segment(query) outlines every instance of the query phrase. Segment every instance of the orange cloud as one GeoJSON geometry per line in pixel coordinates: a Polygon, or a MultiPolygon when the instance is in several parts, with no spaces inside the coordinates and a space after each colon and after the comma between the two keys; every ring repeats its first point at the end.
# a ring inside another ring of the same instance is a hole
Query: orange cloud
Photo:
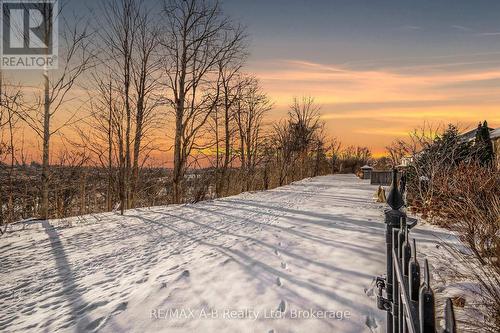
{"type": "Polygon", "coordinates": [[[403,136],[414,128],[422,125],[424,121],[435,123],[456,123],[465,128],[475,125],[478,121],[487,119],[492,126],[498,126],[500,122],[500,84],[496,85],[495,79],[500,81],[500,65],[496,62],[480,62],[498,66],[485,69],[473,69],[469,68],[474,62],[436,64],[372,70],[356,69],[338,65],[327,65],[298,60],[278,60],[267,63],[252,64],[251,69],[261,80],[265,88],[276,102],[277,116],[281,116],[294,96],[309,95],[315,97],[316,101],[322,105],[322,118],[327,124],[332,136],[338,137],[347,144],[367,145],[379,154],[384,151],[384,147],[397,137],[403,136]]]}
{"type": "MultiPolygon", "coordinates": [[[[370,147],[376,155],[380,155],[388,144],[397,137],[403,136],[414,128],[422,125],[424,121],[434,123],[455,123],[464,128],[474,126],[478,121],[487,119],[493,127],[500,125],[500,61],[453,61],[453,58],[441,57],[438,64],[412,65],[388,68],[386,63],[385,67],[358,67],[361,63],[325,65],[308,61],[288,59],[254,62],[249,64],[247,71],[255,74],[261,81],[264,88],[275,102],[275,107],[268,117],[268,122],[285,117],[287,109],[293,97],[306,95],[313,96],[322,107],[322,118],[326,123],[331,136],[337,137],[346,145],[361,145],[370,147]]],[[[55,118],[53,124],[54,128],[63,124],[76,112],[78,118],[88,116],[88,89],[77,87],[70,93],[69,101],[55,118]]],[[[166,151],[171,145],[171,138],[166,136],[174,130],[167,126],[155,132],[156,142],[162,147],[163,151],[151,154],[156,164],[171,164],[171,151],[166,151]]],[[[40,154],[39,140],[26,130],[26,148],[34,151],[30,155],[36,160],[40,154]]],[[[26,94],[40,95],[40,86],[26,89],[26,94]]],[[[53,138],[54,160],[57,148],[62,146],[53,138]]],[[[71,136],[71,128],[64,128],[65,136],[71,136]]]]}

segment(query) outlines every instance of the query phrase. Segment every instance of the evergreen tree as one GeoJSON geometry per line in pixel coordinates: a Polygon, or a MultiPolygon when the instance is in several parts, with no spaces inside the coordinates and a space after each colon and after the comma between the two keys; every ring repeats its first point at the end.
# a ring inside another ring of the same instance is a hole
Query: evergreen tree
{"type": "Polygon", "coordinates": [[[476,148],[476,154],[478,162],[483,166],[490,166],[494,159],[494,153],[493,144],[490,137],[490,133],[487,122],[485,120],[483,124],[479,124],[478,129],[476,135],[476,140],[475,144],[476,148]]]}
{"type": "MultiPolygon", "coordinates": [[[[432,173],[431,169],[436,167],[437,163],[441,166],[456,166],[462,163],[467,162],[476,157],[471,145],[471,143],[463,140],[456,126],[450,124],[446,130],[441,135],[437,136],[431,144],[419,154],[414,163],[416,164],[421,171],[421,175],[431,178],[432,173]]],[[[413,176],[410,174],[408,176],[410,180],[413,176]]]]}

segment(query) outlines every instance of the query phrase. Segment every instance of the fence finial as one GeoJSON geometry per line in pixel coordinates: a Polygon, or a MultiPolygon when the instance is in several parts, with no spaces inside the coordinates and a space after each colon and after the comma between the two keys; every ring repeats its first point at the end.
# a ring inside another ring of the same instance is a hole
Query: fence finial
{"type": "Polygon", "coordinates": [[[420,267],[417,259],[416,248],[416,243],[413,237],[413,242],[411,252],[412,250],[412,260],[409,264],[409,285],[410,299],[413,301],[418,302],[419,298],[420,278],[420,267]]]}
{"type": "Polygon", "coordinates": [[[424,281],[425,287],[430,288],[430,275],[428,259],[425,259],[424,262],[424,281]]]}
{"type": "Polygon", "coordinates": [[[424,268],[424,281],[420,289],[419,296],[419,311],[420,329],[420,333],[436,332],[435,327],[435,303],[434,294],[430,286],[430,274],[428,261],[429,260],[425,259],[424,268]]]}
{"type": "Polygon", "coordinates": [[[392,209],[397,210],[398,210],[404,206],[404,201],[402,196],[398,188],[398,172],[396,168],[394,168],[393,171],[393,176],[392,183],[389,194],[387,198],[387,203],[392,209]]]}
{"type": "Polygon", "coordinates": [[[450,298],[449,297],[446,301],[445,307],[444,320],[445,327],[444,328],[443,333],[456,333],[455,317],[454,313],[453,304],[450,298]]]}

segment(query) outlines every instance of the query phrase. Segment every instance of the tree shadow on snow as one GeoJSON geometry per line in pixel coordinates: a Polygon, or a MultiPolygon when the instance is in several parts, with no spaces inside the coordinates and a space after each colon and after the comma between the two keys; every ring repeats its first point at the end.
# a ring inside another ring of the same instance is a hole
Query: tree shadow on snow
{"type": "MultiPolygon", "coordinates": [[[[71,269],[71,267],[57,231],[47,220],[41,222],[43,227],[49,238],[51,248],[56,265],[56,268],[62,284],[62,290],[58,293],[65,296],[70,308],[69,313],[70,318],[68,323],[67,323],[58,329],[66,329],[75,324],[76,323],[75,331],[88,331],[97,327],[99,323],[91,322],[90,321],[85,314],[85,308],[87,305],[80,294],[75,280],[75,276],[71,269]]],[[[48,328],[44,327],[51,323],[50,321],[40,327],[48,331],[48,328]]],[[[40,283],[44,283],[44,281],[40,281],[40,283]]]]}

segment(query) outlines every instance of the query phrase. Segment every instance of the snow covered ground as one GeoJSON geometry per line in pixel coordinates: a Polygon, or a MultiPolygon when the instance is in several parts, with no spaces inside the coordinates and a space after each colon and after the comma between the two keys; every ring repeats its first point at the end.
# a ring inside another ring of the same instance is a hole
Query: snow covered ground
{"type": "MultiPolygon", "coordinates": [[[[372,198],[376,188],[352,175],[337,175],[309,179],[267,192],[247,193],[233,197],[190,205],[158,207],[128,211],[124,217],[110,213],[12,227],[6,236],[0,238],[0,331],[19,332],[95,331],[110,332],[384,332],[385,313],[376,308],[373,278],[385,271],[383,205],[374,203],[372,198]]],[[[436,244],[451,238],[449,234],[436,228],[421,226],[413,233],[418,239],[419,252],[435,258],[446,258],[448,252],[436,244]]]]}

